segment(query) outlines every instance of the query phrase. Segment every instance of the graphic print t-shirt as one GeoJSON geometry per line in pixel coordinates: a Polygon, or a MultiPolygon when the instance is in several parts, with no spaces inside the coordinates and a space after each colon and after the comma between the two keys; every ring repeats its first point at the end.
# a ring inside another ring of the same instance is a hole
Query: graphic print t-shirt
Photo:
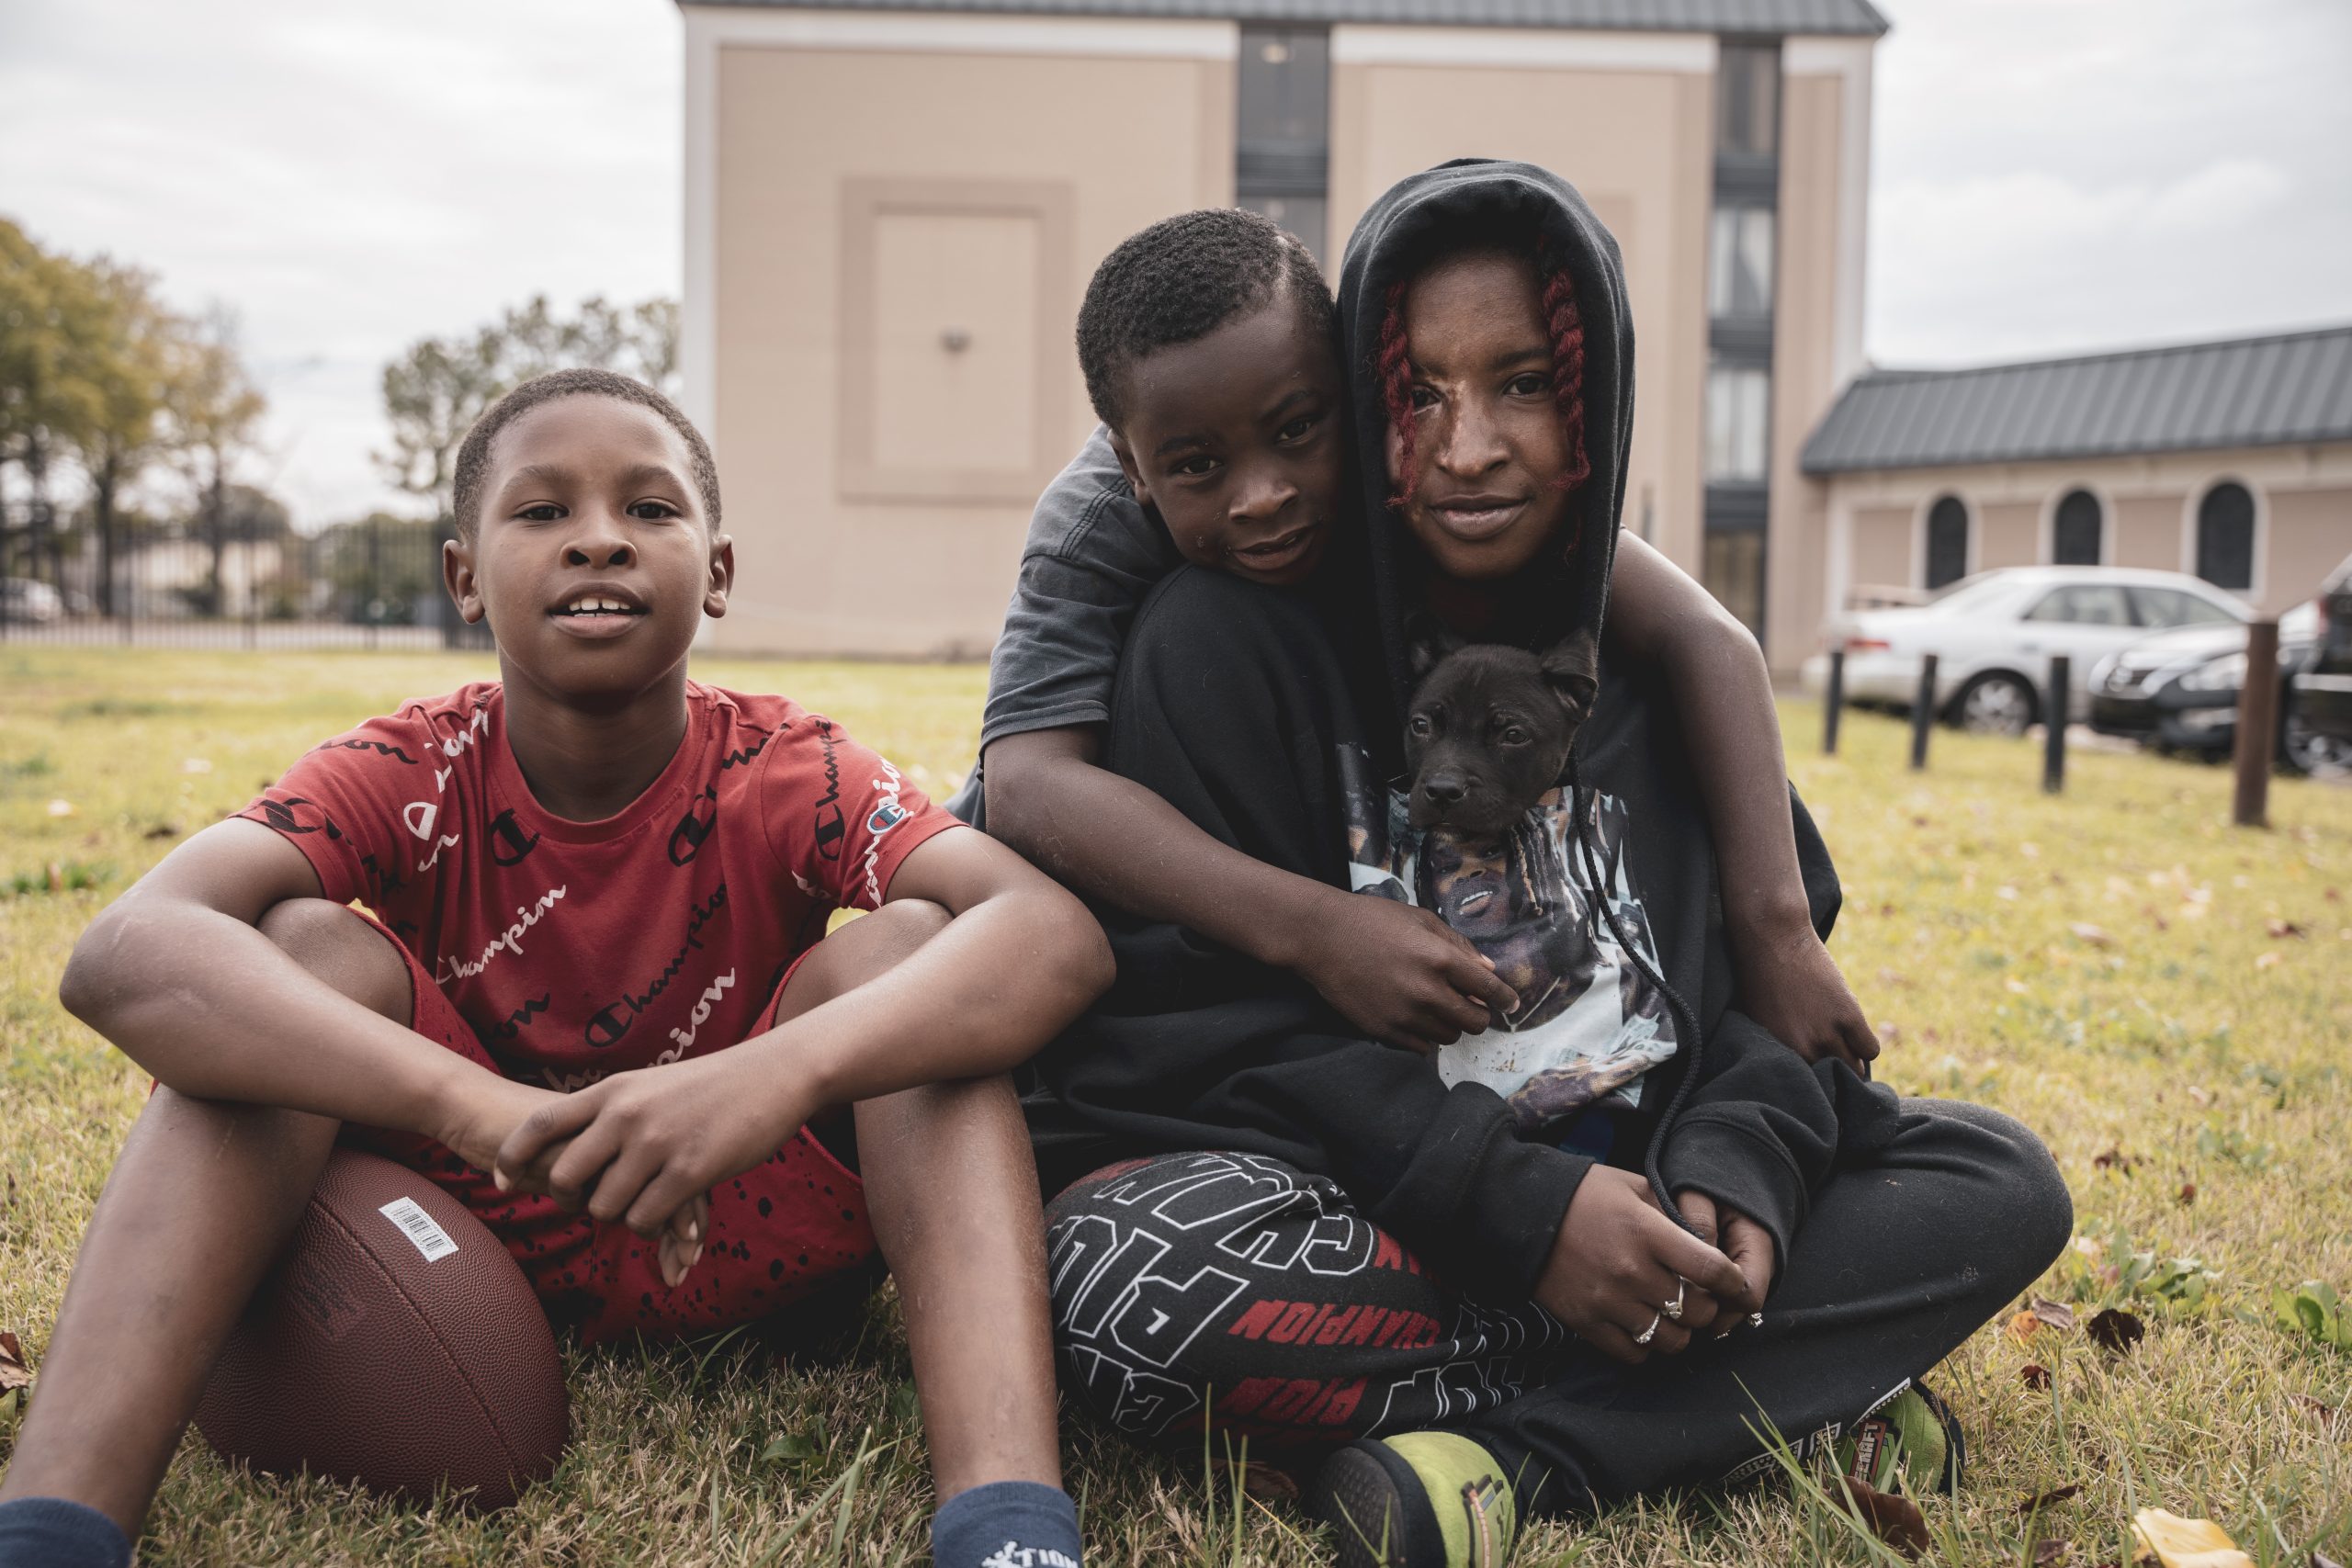
{"type": "Polygon", "coordinates": [[[905,855],[955,821],[830,721],[778,696],[747,695],[688,682],[688,729],[668,768],[624,811],[601,822],[568,822],[540,808],[505,740],[502,685],[484,682],[372,720],[311,750],[240,815],[277,829],[308,856],[330,901],[360,901],[419,957],[509,1077],[571,1090],[616,1072],[706,1054],[745,1040],[792,959],[821,938],[833,908],[876,908],[905,855]]]}
{"type": "Polygon", "coordinates": [[[1629,957],[1602,916],[1598,898],[1606,897],[1620,927],[1654,970],[1658,964],[1654,938],[1624,863],[1623,848],[1631,818],[1623,801],[1591,791],[1577,796],[1591,818],[1600,891],[1574,831],[1569,791],[1551,791],[1499,841],[1468,841],[1442,829],[1414,829],[1403,794],[1366,784],[1367,761],[1348,770],[1351,883],[1356,890],[1430,908],[1489,959],[1521,998],[1515,1013],[1439,1050],[1439,1074],[1447,1084],[1479,1081],[1506,1100],[1522,1134],[1535,1134],[1605,1100],[1637,1107],[1644,1074],[1676,1054],[1675,1026],[1662,995],[1629,957]]]}

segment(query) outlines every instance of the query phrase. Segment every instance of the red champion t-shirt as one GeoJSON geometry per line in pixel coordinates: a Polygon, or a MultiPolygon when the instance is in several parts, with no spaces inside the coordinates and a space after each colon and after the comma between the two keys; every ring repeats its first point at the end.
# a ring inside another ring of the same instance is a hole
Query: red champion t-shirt
{"type": "Polygon", "coordinates": [[[417,955],[510,1077],[574,1090],[612,1073],[706,1054],[744,1040],[793,959],[820,939],[834,908],[878,908],[899,864],[922,841],[958,823],[829,720],[778,696],[741,694],[689,682],[687,733],[665,772],[619,815],[587,824],[555,818],[537,805],[506,743],[502,684],[485,682],[406,705],[314,748],[240,815],[275,829],[306,853],[330,901],[362,903],[417,955]]]}

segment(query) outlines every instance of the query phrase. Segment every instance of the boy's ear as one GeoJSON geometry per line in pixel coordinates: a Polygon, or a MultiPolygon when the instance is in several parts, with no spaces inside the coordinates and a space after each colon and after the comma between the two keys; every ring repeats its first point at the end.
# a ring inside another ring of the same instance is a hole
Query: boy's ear
{"type": "Polygon", "coordinates": [[[469,625],[481,623],[486,612],[474,564],[472,545],[462,536],[444,543],[442,563],[445,585],[463,621],[469,625]]]}
{"type": "Polygon", "coordinates": [[[1139,472],[1131,446],[1122,433],[1113,429],[1109,434],[1109,442],[1119,461],[1124,475],[1139,503],[1148,507],[1151,503],[1148,487],[1139,472]]]}
{"type": "Polygon", "coordinates": [[[1539,657],[1539,665],[1545,679],[1570,712],[1581,717],[1589,714],[1597,695],[1597,641],[1589,632],[1578,631],[1551,647],[1539,657]]]}
{"type": "Polygon", "coordinates": [[[707,583],[702,604],[703,613],[713,619],[724,616],[735,570],[731,536],[714,531],[710,543],[707,583]]]}
{"type": "Polygon", "coordinates": [[[1418,682],[1442,660],[1466,645],[1465,640],[1431,615],[1418,615],[1408,620],[1406,629],[1408,663],[1410,675],[1418,682]]]}

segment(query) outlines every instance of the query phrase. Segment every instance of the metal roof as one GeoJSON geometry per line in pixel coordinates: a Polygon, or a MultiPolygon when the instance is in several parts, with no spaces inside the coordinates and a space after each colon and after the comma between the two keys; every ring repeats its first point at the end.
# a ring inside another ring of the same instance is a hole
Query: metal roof
{"type": "Polygon", "coordinates": [[[679,0],[686,3],[773,8],[1213,19],[1276,24],[1355,24],[1677,31],[1735,34],[1879,37],[1889,26],[1869,0],[679,0]]]}
{"type": "Polygon", "coordinates": [[[2259,337],[1943,371],[1872,370],[1852,380],[1810,437],[1800,457],[1803,470],[1815,474],[2352,440],[2352,325],[2259,337]]]}

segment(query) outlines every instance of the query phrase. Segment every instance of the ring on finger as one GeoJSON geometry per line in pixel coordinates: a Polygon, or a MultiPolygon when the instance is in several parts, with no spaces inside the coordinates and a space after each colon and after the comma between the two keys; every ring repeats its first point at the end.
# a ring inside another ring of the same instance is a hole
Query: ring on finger
{"type": "Polygon", "coordinates": [[[1654,1314],[1652,1321],[1644,1331],[1634,1337],[1634,1343],[1642,1346],[1648,1346],[1655,1338],[1664,1316],[1663,1312],[1654,1314]]]}
{"type": "Polygon", "coordinates": [[[1663,1303],[1660,1310],[1666,1319],[1679,1324],[1684,1318],[1687,1281],[1678,1275],[1678,1291],[1672,1301],[1663,1303]]]}

